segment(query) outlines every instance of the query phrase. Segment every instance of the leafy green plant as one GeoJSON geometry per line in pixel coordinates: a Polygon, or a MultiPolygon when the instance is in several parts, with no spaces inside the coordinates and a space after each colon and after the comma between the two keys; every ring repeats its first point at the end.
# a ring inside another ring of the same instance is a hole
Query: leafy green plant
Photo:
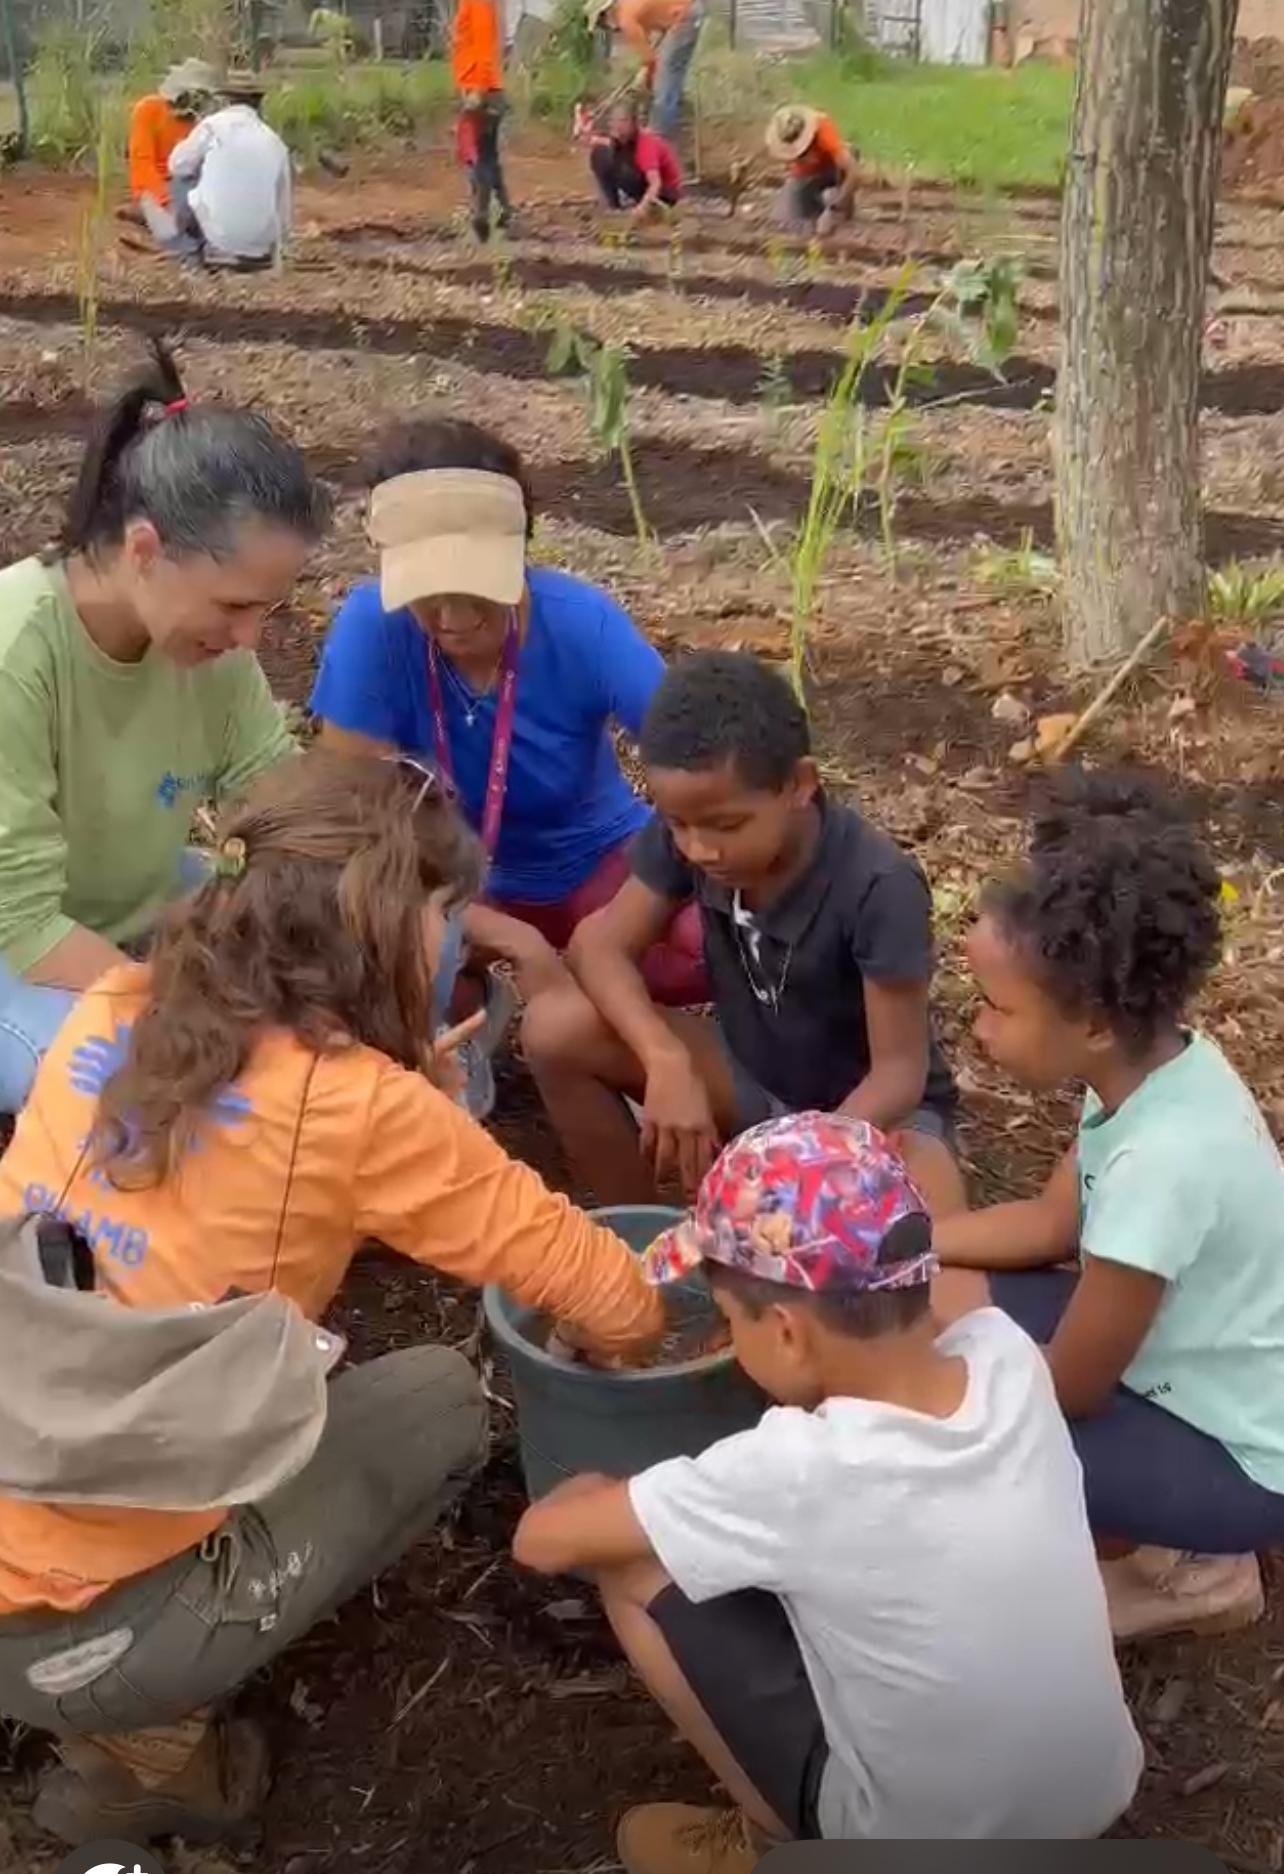
{"type": "Polygon", "coordinates": [[[964,348],[978,363],[1000,375],[1015,346],[1019,324],[1018,294],[1023,271],[1017,260],[1000,256],[990,260],[978,259],[958,262],[943,282],[942,303],[936,318],[949,324],[964,348]]]}
{"type": "Polygon", "coordinates": [[[95,67],[102,34],[77,30],[68,23],[52,22],[40,31],[27,79],[33,153],[47,161],[66,163],[78,162],[95,150],[98,133],[100,82],[95,67]]]}
{"type": "Polygon", "coordinates": [[[643,547],[651,545],[652,537],[641,499],[630,442],[630,390],[627,367],[630,353],[627,347],[610,341],[603,342],[577,330],[564,318],[556,326],[547,357],[547,367],[554,376],[576,369],[585,379],[590,427],[602,447],[617,456],[626,486],[638,542],[643,547]]]}
{"type": "Polygon", "coordinates": [[[314,9],[309,17],[308,30],[310,38],[323,48],[336,65],[344,65],[351,60],[356,46],[351,22],[344,12],[323,6],[314,9]]]}
{"type": "Polygon", "coordinates": [[[685,268],[685,259],[681,221],[675,216],[672,222],[666,253],[666,273],[670,287],[675,291],[679,290],[684,276],[685,268]]]}
{"type": "Polygon", "coordinates": [[[575,106],[590,91],[593,79],[596,47],[594,33],[589,29],[583,0],[561,0],[530,69],[529,107],[537,117],[569,125],[575,106]]]}
{"type": "Polygon", "coordinates": [[[790,679],[798,699],[805,703],[805,679],[808,643],[824,568],[843,518],[856,510],[865,486],[869,464],[867,425],[860,398],[864,377],[899,314],[913,269],[906,269],[892,288],[876,318],[865,324],[856,319],[848,330],[844,366],[832,386],[818,426],[806,512],[791,555],[790,679]]]}
{"type": "Polygon", "coordinates": [[[1018,547],[1005,549],[987,545],[977,553],[973,562],[974,576],[983,584],[1015,594],[1029,594],[1046,597],[1054,593],[1059,583],[1059,569],[1054,557],[1036,548],[1032,530],[1023,531],[1018,547]]]}
{"type": "Polygon", "coordinates": [[[786,355],[778,350],[767,356],[759,383],[760,400],[770,423],[774,422],[783,408],[790,402],[792,395],[792,383],[786,355]]]}
{"type": "Polygon", "coordinates": [[[490,257],[492,280],[496,293],[503,296],[514,286],[516,277],[515,261],[502,230],[497,230],[490,249],[490,257]]]}
{"type": "Polygon", "coordinates": [[[1209,572],[1208,579],[1209,610],[1215,620],[1254,628],[1267,618],[1284,609],[1284,568],[1274,563],[1257,570],[1233,558],[1223,567],[1209,572]]]}
{"type": "Polygon", "coordinates": [[[441,120],[452,108],[453,92],[449,66],[440,61],[422,61],[403,68],[379,65],[321,69],[274,86],[265,100],[264,115],[303,164],[314,163],[321,152],[373,144],[385,135],[405,136],[441,120]]]}
{"type": "Polygon", "coordinates": [[[787,244],[778,236],[770,236],[765,245],[765,254],[774,278],[780,283],[787,283],[792,276],[795,265],[795,256],[787,244]]]}
{"type": "Polygon", "coordinates": [[[1003,257],[959,263],[945,279],[939,291],[925,309],[898,329],[900,356],[881,433],[877,482],[881,538],[890,571],[896,573],[895,511],[912,435],[909,407],[911,392],[931,386],[936,372],[924,353],[927,342],[935,334],[953,342],[969,359],[1001,378],[1003,367],[1015,346],[1019,323],[1017,292],[1020,276],[1018,264],[1003,257]]]}

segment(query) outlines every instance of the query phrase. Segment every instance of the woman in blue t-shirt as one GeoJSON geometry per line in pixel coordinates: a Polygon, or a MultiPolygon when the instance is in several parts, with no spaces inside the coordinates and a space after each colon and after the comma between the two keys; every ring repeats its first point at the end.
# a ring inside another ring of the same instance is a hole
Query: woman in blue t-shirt
{"type": "MultiPolygon", "coordinates": [[[[609,730],[616,721],[635,735],[664,670],[660,657],[608,594],[566,574],[525,563],[534,510],[521,459],[514,448],[471,422],[441,418],[399,425],[383,440],[371,472],[370,532],[381,554],[380,581],[356,586],[335,615],[311,701],[325,744],[349,751],[397,752],[423,758],[450,779],[491,856],[487,900],[465,914],[465,933],[476,953],[509,961],[528,995],[547,978],[580,919],[612,898],[628,874],[627,846],[650,815],[619,769],[609,730]]],[[[647,961],[648,983],[656,1000],[678,1005],[703,999],[702,945],[696,920],[682,915],[647,961]]]]}

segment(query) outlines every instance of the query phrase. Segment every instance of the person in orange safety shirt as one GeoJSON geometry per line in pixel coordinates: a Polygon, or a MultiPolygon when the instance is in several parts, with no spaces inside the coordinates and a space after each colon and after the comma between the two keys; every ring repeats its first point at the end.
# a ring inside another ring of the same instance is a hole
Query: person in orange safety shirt
{"type": "Polygon", "coordinates": [[[155,92],[140,99],[132,107],[128,129],[128,166],[130,193],[155,241],[163,250],[179,257],[195,256],[200,243],[186,206],[186,187],[169,176],[169,158],[186,136],[217,88],[217,74],[202,61],[193,59],[170,68],[155,92]]]}
{"type": "Polygon", "coordinates": [[[500,129],[507,107],[503,89],[502,55],[503,47],[498,0],[459,0],[454,22],[452,48],[452,73],[461,108],[456,127],[457,154],[469,173],[473,201],[472,226],[479,241],[489,240],[492,224],[492,202],[497,203],[499,227],[507,230],[512,224],[512,207],[501,165],[499,147],[500,129]]]}
{"type": "MultiPolygon", "coordinates": [[[[317,749],[275,766],[223,824],[208,882],[169,913],[146,963],[115,967],[76,1003],[44,1061],[0,1168],[0,1218],[34,1217],[71,1236],[101,1298],[98,1334],[110,1334],[113,1313],[183,1316],[228,1301],[284,1303],[306,1350],[343,1350],[321,1323],[367,1238],[459,1283],[500,1283],[521,1305],[569,1324],[586,1356],[604,1363],[649,1349],[663,1332],[664,1307],[627,1247],[514,1159],[455,1102],[452,1034],[433,1039],[432,1009],[457,957],[457,917],[482,878],[482,851],[434,772],[405,757],[344,756],[317,749]]],[[[202,1353],[203,1390],[186,1409],[201,1429],[217,1414],[221,1442],[201,1460],[199,1435],[174,1423],[134,1442],[133,1494],[47,1490],[47,1501],[0,1491],[0,1711],[57,1736],[62,1764],[41,1783],[34,1819],[64,1840],[216,1839],[251,1822],[267,1784],[266,1746],[253,1723],[211,1709],[428,1532],[466,1486],[487,1452],[483,1383],[461,1351],[428,1341],[351,1364],[320,1385],[318,1434],[261,1496],[247,1482],[277,1420],[262,1409],[238,1432],[216,1356],[202,1353]]],[[[33,1381],[66,1393],[59,1345],[33,1351],[33,1381]]],[[[112,1424],[147,1407],[134,1394],[103,1407],[112,1424]]],[[[51,1459],[78,1478],[74,1445],[51,1459]]],[[[424,1317],[412,1306],[403,1317],[411,1337],[424,1317]]]]}
{"type": "Polygon", "coordinates": [[[838,220],[850,217],[858,176],[855,155],[831,119],[819,111],[805,106],[785,105],[774,112],[766,131],[766,147],[770,157],[789,166],[789,176],[778,197],[777,217],[789,227],[812,229],[821,237],[831,233],[838,220]]]}
{"type": "Polygon", "coordinates": [[[675,148],[680,130],[685,80],[696,48],[704,15],[703,0],[587,0],[587,19],[591,31],[606,26],[618,30],[625,43],[642,60],[643,78],[653,94],[648,127],[675,148]]]}

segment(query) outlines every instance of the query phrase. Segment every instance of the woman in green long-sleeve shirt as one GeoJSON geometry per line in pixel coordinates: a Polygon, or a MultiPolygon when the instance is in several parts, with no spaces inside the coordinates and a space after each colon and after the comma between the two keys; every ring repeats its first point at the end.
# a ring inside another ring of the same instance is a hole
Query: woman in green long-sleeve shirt
{"type": "Polygon", "coordinates": [[[15,1111],[72,1001],[150,927],[162,905],[182,888],[184,856],[198,802],[235,794],[292,748],[254,652],[266,615],[292,588],[308,546],[324,530],[329,504],[298,453],[260,418],[217,406],[189,408],[169,355],[157,347],[156,363],[104,412],[82,462],[57,554],[27,560],[0,571],[0,1111],[15,1111]]]}

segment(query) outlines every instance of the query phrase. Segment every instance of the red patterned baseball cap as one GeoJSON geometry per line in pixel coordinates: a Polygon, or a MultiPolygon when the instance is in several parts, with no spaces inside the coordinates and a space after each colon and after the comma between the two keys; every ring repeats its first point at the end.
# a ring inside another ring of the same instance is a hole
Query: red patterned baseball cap
{"type": "Polygon", "coordinates": [[[870,1292],[928,1284],[939,1266],[931,1247],[931,1224],[926,1204],[885,1135],[866,1122],[832,1113],[808,1112],[768,1121],[743,1133],[726,1148],[704,1179],[694,1212],[651,1244],[642,1261],[648,1280],[657,1284],[680,1280],[707,1259],[772,1282],[813,1292],[870,1292]]]}

